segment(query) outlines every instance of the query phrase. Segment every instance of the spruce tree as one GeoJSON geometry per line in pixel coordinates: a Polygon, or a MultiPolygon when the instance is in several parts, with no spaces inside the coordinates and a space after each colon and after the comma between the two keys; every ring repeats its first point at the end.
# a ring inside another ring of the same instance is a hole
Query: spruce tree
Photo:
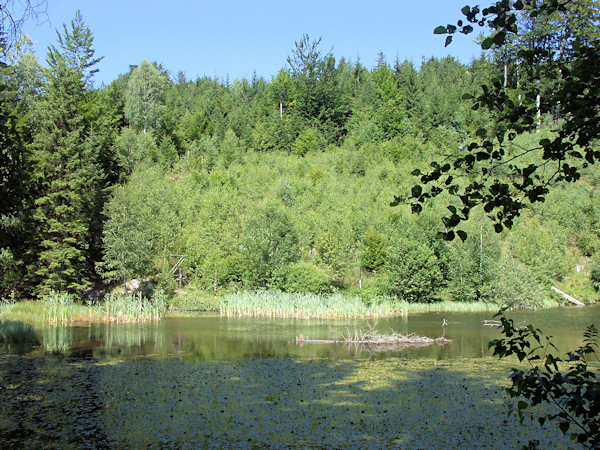
{"type": "Polygon", "coordinates": [[[96,206],[102,175],[98,159],[98,151],[91,133],[92,119],[94,112],[93,97],[88,88],[91,68],[99,59],[93,59],[92,35],[78,12],[68,31],[65,26],[63,35],[59,35],[59,50],[53,46],[48,49],[45,94],[39,106],[39,127],[32,145],[37,193],[34,203],[34,213],[38,246],[35,273],[40,279],[37,293],[42,294],[51,289],[67,291],[78,294],[91,285],[90,270],[93,266],[89,251],[92,238],[90,228],[96,206]]]}

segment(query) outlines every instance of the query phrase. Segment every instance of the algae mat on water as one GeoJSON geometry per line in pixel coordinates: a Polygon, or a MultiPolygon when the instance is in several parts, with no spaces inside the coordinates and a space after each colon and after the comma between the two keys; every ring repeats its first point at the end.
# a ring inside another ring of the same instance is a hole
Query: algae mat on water
{"type": "Polygon", "coordinates": [[[184,363],[176,360],[100,361],[71,359],[58,356],[2,356],[0,360],[0,403],[0,447],[163,447],[309,447],[362,448],[369,447],[438,448],[519,448],[531,439],[539,439],[542,448],[569,446],[570,442],[551,427],[542,429],[535,422],[522,426],[514,416],[506,417],[508,402],[502,389],[508,366],[491,359],[449,361],[388,359],[375,361],[338,361],[286,359],[248,359],[236,362],[184,363]]]}

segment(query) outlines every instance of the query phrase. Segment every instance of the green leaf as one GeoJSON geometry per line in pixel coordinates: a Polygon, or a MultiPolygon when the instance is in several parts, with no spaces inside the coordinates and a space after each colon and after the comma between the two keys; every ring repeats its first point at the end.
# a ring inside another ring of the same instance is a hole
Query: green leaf
{"type": "Polygon", "coordinates": [[[466,232],[462,230],[457,230],[456,234],[458,235],[462,242],[465,242],[468,236],[466,232]]]}
{"type": "Polygon", "coordinates": [[[445,42],[445,47],[446,47],[451,44],[453,37],[451,36],[447,36],[445,42]]]}
{"type": "Polygon", "coordinates": [[[493,39],[489,37],[485,39],[484,39],[481,45],[481,47],[483,50],[487,50],[491,48],[493,44],[493,39]]]}
{"type": "Polygon", "coordinates": [[[565,435],[569,428],[569,423],[567,422],[560,422],[559,425],[559,427],[563,434],[565,435]]]}
{"type": "Polygon", "coordinates": [[[454,231],[450,230],[450,231],[443,233],[442,232],[443,238],[443,239],[447,241],[451,241],[454,240],[455,236],[455,235],[454,231]]]}
{"type": "Polygon", "coordinates": [[[447,32],[447,28],[444,26],[440,26],[442,25],[438,26],[434,29],[434,34],[446,34],[447,32]]]}
{"type": "Polygon", "coordinates": [[[412,187],[411,192],[412,196],[415,197],[415,198],[420,196],[422,192],[422,187],[418,185],[416,185],[412,187]]]}

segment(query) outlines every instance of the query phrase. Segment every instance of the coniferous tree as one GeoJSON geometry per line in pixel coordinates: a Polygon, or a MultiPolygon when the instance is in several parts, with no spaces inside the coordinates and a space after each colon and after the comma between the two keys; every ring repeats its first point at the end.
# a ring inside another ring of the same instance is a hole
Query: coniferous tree
{"type": "Polygon", "coordinates": [[[37,195],[35,199],[33,216],[36,224],[37,262],[34,268],[35,275],[39,278],[38,293],[42,294],[51,289],[67,291],[78,294],[91,285],[90,275],[93,264],[89,250],[92,239],[91,227],[102,179],[102,170],[98,163],[99,153],[92,136],[92,121],[94,114],[94,99],[89,90],[90,77],[93,73],[92,67],[99,60],[93,58],[92,35],[78,12],[75,18],[59,37],[59,48],[52,46],[48,50],[45,95],[38,105],[39,127],[34,137],[32,147],[37,195]]]}

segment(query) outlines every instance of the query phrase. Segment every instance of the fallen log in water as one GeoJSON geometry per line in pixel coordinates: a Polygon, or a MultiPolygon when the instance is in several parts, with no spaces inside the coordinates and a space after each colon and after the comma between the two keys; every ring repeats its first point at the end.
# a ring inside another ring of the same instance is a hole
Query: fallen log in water
{"type": "Polygon", "coordinates": [[[577,300],[571,296],[565,293],[554,286],[551,286],[551,289],[557,293],[562,296],[567,300],[577,306],[585,306],[585,303],[583,303],[577,300]]]}

